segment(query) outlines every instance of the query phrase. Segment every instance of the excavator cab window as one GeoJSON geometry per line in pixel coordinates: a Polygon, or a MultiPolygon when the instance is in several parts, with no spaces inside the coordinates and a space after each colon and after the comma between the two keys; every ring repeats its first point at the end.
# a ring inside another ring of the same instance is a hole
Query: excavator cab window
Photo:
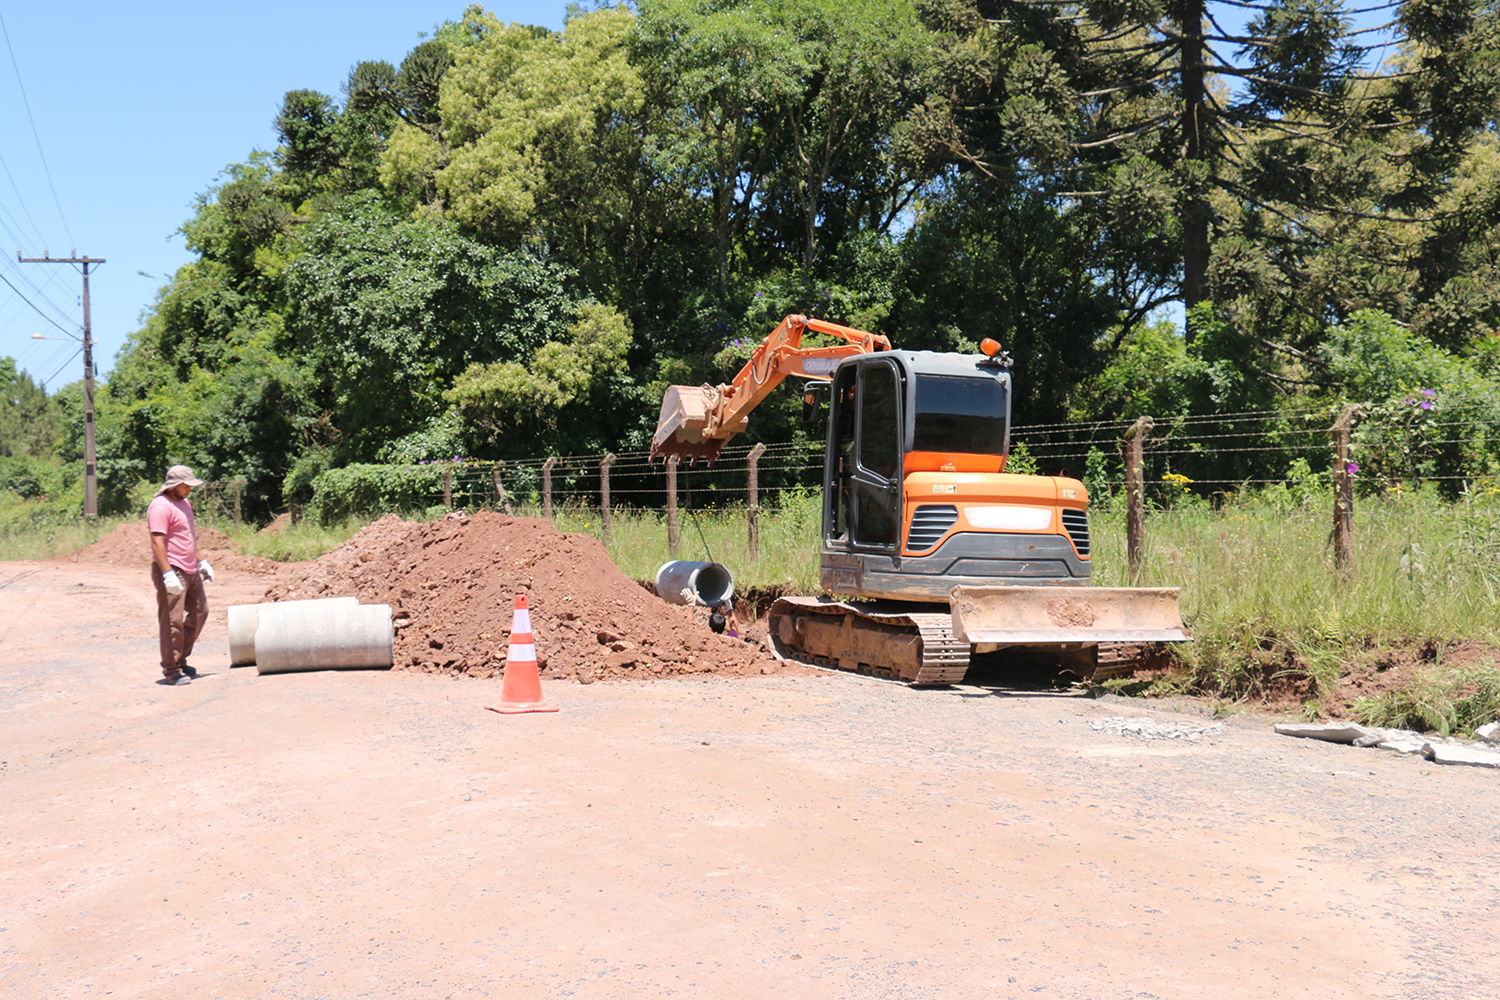
{"type": "Polygon", "coordinates": [[[825,499],[828,508],[825,512],[825,521],[831,529],[830,537],[847,541],[852,537],[852,510],[849,500],[852,488],[852,479],[855,469],[856,369],[851,367],[839,374],[837,383],[833,388],[831,438],[829,448],[829,458],[833,464],[831,489],[825,499]]]}
{"type": "Polygon", "coordinates": [[[893,362],[882,358],[842,365],[832,385],[829,444],[830,475],[825,503],[825,537],[830,544],[858,549],[893,550],[899,543],[902,464],[901,428],[904,405],[902,376],[893,362]]]}
{"type": "Polygon", "coordinates": [[[893,546],[898,542],[898,477],[900,465],[898,386],[896,368],[884,363],[872,363],[860,367],[860,407],[859,462],[855,478],[857,503],[855,542],[862,545],[893,546]]]}
{"type": "Polygon", "coordinates": [[[902,387],[896,366],[882,359],[843,367],[833,387],[834,426],[830,441],[833,466],[826,516],[831,539],[857,548],[894,549],[899,540],[902,387]]]}
{"type": "Polygon", "coordinates": [[[988,377],[961,377],[918,373],[915,377],[916,412],[914,419],[913,451],[1006,455],[1008,438],[1006,387],[999,379],[988,377]]]}

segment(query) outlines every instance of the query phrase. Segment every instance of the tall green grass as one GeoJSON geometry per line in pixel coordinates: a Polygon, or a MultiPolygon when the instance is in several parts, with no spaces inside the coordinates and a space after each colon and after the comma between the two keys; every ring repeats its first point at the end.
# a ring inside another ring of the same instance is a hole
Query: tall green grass
{"type": "Polygon", "coordinates": [[[368,519],[347,518],[329,525],[323,525],[309,519],[300,520],[272,533],[260,534],[254,525],[235,526],[232,522],[220,521],[214,526],[226,535],[238,552],[281,562],[295,562],[312,560],[344,543],[360,529],[370,523],[368,519]]]}
{"type": "MultiPolygon", "coordinates": [[[[1256,697],[1278,688],[1302,692],[1308,716],[1324,706],[1349,666],[1396,648],[1440,648],[1462,639],[1500,645],[1500,495],[1488,488],[1477,488],[1450,504],[1431,491],[1392,491],[1357,501],[1353,522],[1353,560],[1346,572],[1335,567],[1331,543],[1333,507],[1332,494],[1316,491],[1295,496],[1273,489],[1224,497],[1216,508],[1192,499],[1148,515],[1146,552],[1140,586],[1180,586],[1184,621],[1195,640],[1173,650],[1183,666],[1176,681],[1183,690],[1231,701],[1256,697]]],[[[1442,729],[1433,719],[1448,718],[1447,728],[1473,728],[1452,705],[1489,686],[1496,667],[1491,664],[1460,673],[1429,670],[1411,688],[1358,705],[1360,720],[1377,725],[1442,729]]],[[[1092,515],[1095,585],[1129,585],[1123,511],[1092,515]]]]}
{"type": "MultiPolygon", "coordinates": [[[[77,514],[34,516],[28,512],[28,516],[6,519],[0,516],[0,561],[49,559],[85,548],[106,536],[122,521],[135,519],[101,518],[92,523],[87,523],[77,514]]],[[[0,502],[0,512],[6,506],[0,502]]]]}

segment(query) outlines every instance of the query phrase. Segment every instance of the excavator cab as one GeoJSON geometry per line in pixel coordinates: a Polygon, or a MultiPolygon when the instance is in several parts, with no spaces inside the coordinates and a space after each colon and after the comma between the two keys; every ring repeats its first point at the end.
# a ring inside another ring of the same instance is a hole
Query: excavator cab
{"type": "MultiPolygon", "coordinates": [[[[944,603],[952,586],[961,583],[1037,582],[1011,578],[1043,571],[1040,566],[1019,570],[1007,549],[1052,549],[1046,569],[1061,582],[1087,583],[1088,565],[1065,534],[1045,539],[1030,536],[1009,542],[1002,536],[977,530],[960,512],[968,500],[1009,503],[1015,498],[996,494],[996,475],[1003,471],[1009,443],[1010,371],[989,357],[894,351],[845,360],[834,373],[825,463],[822,578],[825,587],[837,593],[944,603]]],[[[1024,492],[1045,493],[1054,481],[1040,477],[1003,477],[1024,492]]],[[[1055,516],[1036,526],[1057,529],[1055,516]]],[[[1044,512],[1052,515],[1053,498],[1044,512]]]]}

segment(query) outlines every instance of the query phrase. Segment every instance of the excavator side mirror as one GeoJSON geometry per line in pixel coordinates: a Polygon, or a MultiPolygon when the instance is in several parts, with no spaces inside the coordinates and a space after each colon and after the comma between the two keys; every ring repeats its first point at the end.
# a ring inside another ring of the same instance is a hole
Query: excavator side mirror
{"type": "Polygon", "coordinates": [[[811,426],[820,423],[823,417],[825,403],[827,399],[830,387],[829,382],[807,382],[803,388],[802,423],[806,426],[811,426]]]}

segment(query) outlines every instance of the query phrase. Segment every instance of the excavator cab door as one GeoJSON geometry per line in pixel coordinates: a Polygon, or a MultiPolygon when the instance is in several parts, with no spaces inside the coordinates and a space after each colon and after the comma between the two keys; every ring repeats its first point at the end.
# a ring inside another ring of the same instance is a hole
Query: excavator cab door
{"type": "Polygon", "coordinates": [[[824,525],[825,540],[830,548],[895,552],[899,546],[902,469],[901,427],[903,395],[899,369],[890,359],[872,359],[842,366],[833,383],[828,476],[824,525]]]}

